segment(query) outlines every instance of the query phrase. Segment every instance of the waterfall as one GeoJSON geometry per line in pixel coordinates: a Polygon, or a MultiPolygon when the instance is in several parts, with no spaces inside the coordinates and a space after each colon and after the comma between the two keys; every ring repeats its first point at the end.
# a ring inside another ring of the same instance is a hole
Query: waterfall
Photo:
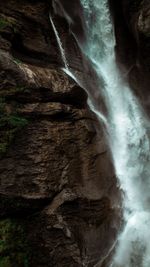
{"type": "MultiPolygon", "coordinates": [[[[88,104],[90,108],[102,122],[106,125],[107,123],[106,117],[99,111],[97,113],[97,109],[95,109],[96,102],[93,100],[95,100],[92,96],[90,92],[90,86],[88,91],[87,89],[87,85],[86,87],[83,82],[76,78],[72,71],[69,67],[69,66],[62,43],[58,32],[52,18],[50,14],[49,15],[50,22],[54,31],[59,48],[62,60],[64,64],[64,67],[62,69],[65,73],[73,79],[80,87],[84,88],[84,89],[87,93],[89,97],[88,98],[88,104]],[[91,100],[92,98],[92,102],[91,100]]],[[[67,19],[69,18],[66,13],[67,19]]],[[[99,106],[99,103],[98,104],[99,106]]]]}
{"type": "Polygon", "coordinates": [[[50,14],[49,13],[49,18],[53,29],[55,34],[56,38],[59,48],[61,55],[62,60],[64,64],[64,66],[66,70],[69,70],[69,65],[66,58],[64,48],[63,50],[63,46],[60,38],[54,23],[52,18],[50,14]]]}
{"type": "Polygon", "coordinates": [[[81,0],[83,6],[87,28],[87,42],[86,46],[82,48],[84,53],[89,57],[100,79],[103,78],[105,88],[101,88],[102,92],[108,112],[107,124],[109,136],[109,143],[116,172],[120,186],[124,193],[124,217],[125,225],[123,230],[118,239],[118,246],[111,266],[116,267],[150,267],[150,247],[149,243],[150,233],[150,164],[150,145],[148,133],[149,123],[138,101],[132,92],[127,83],[123,78],[115,60],[115,39],[113,25],[110,16],[110,14],[107,0],[81,0]]]}
{"type": "MultiPolygon", "coordinates": [[[[116,63],[115,56],[115,39],[113,25],[111,19],[107,0],[81,0],[83,8],[86,25],[87,43],[83,45],[78,41],[83,53],[87,56],[91,62],[92,67],[95,71],[99,80],[99,85],[97,88],[101,93],[107,109],[107,119],[106,123],[107,131],[109,136],[108,140],[119,184],[124,196],[124,202],[123,206],[124,212],[124,227],[118,238],[118,243],[114,257],[110,267],[150,267],[150,246],[149,242],[150,238],[150,153],[149,128],[149,122],[138,100],[134,95],[128,84],[124,79],[116,63]]],[[[103,116],[101,113],[99,100],[96,96],[92,97],[89,93],[89,101],[93,111],[96,113],[99,119],[103,116]]],[[[56,38],[61,46],[59,37],[56,38]]],[[[56,35],[56,28],[53,26],[56,35]]],[[[64,58],[64,66],[66,61],[64,58]]],[[[67,72],[71,72],[66,68],[67,72]]]]}

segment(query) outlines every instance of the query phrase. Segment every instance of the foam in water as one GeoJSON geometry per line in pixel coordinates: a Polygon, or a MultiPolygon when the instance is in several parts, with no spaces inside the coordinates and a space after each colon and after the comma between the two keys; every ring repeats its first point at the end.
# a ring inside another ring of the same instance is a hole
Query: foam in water
{"type": "MultiPolygon", "coordinates": [[[[96,89],[101,91],[108,113],[108,117],[106,121],[107,132],[109,133],[109,143],[116,172],[119,181],[120,187],[124,192],[124,217],[125,225],[123,230],[118,239],[118,243],[111,267],[150,267],[150,180],[150,145],[148,133],[149,123],[137,99],[133,94],[127,83],[123,78],[119,70],[115,60],[115,40],[113,26],[110,16],[107,0],[81,0],[84,12],[86,22],[87,42],[84,46],[80,43],[83,52],[90,59],[99,79],[101,85],[96,89]],[[101,81],[103,78],[103,87],[101,81]]],[[[92,98],[89,93],[89,100],[90,106],[100,119],[103,117],[99,108],[100,104],[95,94],[92,98]]],[[[61,42],[55,27],[52,22],[53,27],[63,56],[66,72],[71,73],[67,67],[65,55],[61,42]]]]}
{"type": "Polygon", "coordinates": [[[125,226],[123,231],[119,237],[119,243],[111,266],[116,267],[150,267],[150,245],[148,241],[150,237],[150,167],[149,163],[150,159],[150,145],[148,135],[148,131],[149,123],[146,118],[138,101],[131,91],[128,85],[123,79],[115,60],[115,51],[114,53],[115,40],[112,22],[111,21],[107,0],[81,0],[83,6],[87,27],[88,42],[83,52],[90,58],[97,73],[100,77],[102,76],[105,84],[103,94],[108,112],[108,122],[109,142],[116,171],[117,176],[121,187],[125,194],[124,201],[124,214],[125,226]]]}

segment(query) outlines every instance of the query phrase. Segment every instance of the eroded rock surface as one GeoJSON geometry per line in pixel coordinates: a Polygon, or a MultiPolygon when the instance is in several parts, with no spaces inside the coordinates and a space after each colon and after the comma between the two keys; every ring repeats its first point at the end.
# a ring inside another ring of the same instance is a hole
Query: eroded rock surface
{"type": "MultiPolygon", "coordinates": [[[[1,251],[0,266],[5,267],[34,267],[67,267],[94,266],[98,261],[100,266],[103,259],[110,249],[116,238],[120,223],[120,195],[105,138],[104,130],[87,106],[87,94],[60,69],[62,62],[55,37],[50,24],[48,16],[49,11],[53,12],[51,1],[41,1],[6,0],[0,4],[0,93],[0,189],[2,226],[0,250],[1,251]],[[23,232],[22,242],[18,244],[19,237],[14,245],[8,245],[11,240],[23,232]],[[5,221],[2,217],[9,218],[5,221]],[[22,243],[26,243],[24,249],[22,243]]],[[[61,35],[66,41],[69,35],[67,23],[60,16],[55,19],[61,35]]],[[[76,62],[73,67],[78,67],[76,62]]]]}

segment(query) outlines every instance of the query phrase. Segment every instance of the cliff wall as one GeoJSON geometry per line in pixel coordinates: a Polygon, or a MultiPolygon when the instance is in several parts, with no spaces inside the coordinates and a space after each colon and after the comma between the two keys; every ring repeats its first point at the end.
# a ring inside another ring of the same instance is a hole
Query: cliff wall
{"type": "MultiPolygon", "coordinates": [[[[115,240],[120,224],[120,195],[105,136],[103,125],[99,125],[96,118],[89,109],[87,105],[87,96],[83,89],[67,76],[61,69],[63,65],[55,36],[49,20],[49,10],[53,16],[64,45],[77,57],[73,61],[69,60],[73,69],[82,71],[80,64],[80,53],[76,43],[69,30],[69,26],[61,14],[54,15],[54,3],[46,1],[5,0],[0,2],[0,196],[1,202],[0,207],[1,217],[0,267],[68,267],[93,266],[98,262],[102,262],[115,240]]],[[[71,25],[80,35],[84,39],[84,33],[80,26],[80,16],[77,16],[77,24],[71,25]]]]}

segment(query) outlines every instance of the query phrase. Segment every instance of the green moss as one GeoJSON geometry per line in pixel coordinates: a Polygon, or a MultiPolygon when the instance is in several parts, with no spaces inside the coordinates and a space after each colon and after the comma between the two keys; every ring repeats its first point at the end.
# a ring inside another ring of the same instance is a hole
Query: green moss
{"type": "Polygon", "coordinates": [[[21,64],[23,62],[17,58],[14,58],[13,61],[17,64],[21,64]]]}
{"type": "Polygon", "coordinates": [[[27,125],[27,121],[26,119],[21,117],[16,114],[17,115],[8,115],[1,117],[0,118],[0,127],[6,127],[13,128],[17,128],[17,130],[22,128],[27,125]]]}
{"type": "Polygon", "coordinates": [[[0,29],[3,29],[7,27],[8,25],[9,27],[9,22],[6,20],[2,18],[0,18],[0,29]]]}
{"type": "Polygon", "coordinates": [[[8,147],[8,143],[6,142],[2,142],[4,143],[0,143],[0,155],[2,155],[6,153],[8,147]]]}
{"type": "Polygon", "coordinates": [[[28,267],[29,265],[29,250],[26,238],[25,229],[23,223],[18,221],[14,219],[6,219],[0,221],[0,267],[28,267]]]}
{"type": "Polygon", "coordinates": [[[18,31],[18,27],[17,22],[14,18],[7,16],[1,15],[0,18],[0,30],[3,30],[7,27],[11,27],[14,33],[16,33],[18,31]]]}
{"type": "Polygon", "coordinates": [[[25,127],[28,123],[27,119],[24,118],[18,115],[18,114],[14,112],[10,114],[9,115],[6,109],[6,104],[4,99],[0,98],[0,156],[3,156],[6,152],[12,141],[16,135],[18,131],[19,131],[25,127]]]}
{"type": "Polygon", "coordinates": [[[0,267],[12,267],[12,265],[11,265],[9,257],[4,257],[6,258],[0,258],[0,267]]]}

